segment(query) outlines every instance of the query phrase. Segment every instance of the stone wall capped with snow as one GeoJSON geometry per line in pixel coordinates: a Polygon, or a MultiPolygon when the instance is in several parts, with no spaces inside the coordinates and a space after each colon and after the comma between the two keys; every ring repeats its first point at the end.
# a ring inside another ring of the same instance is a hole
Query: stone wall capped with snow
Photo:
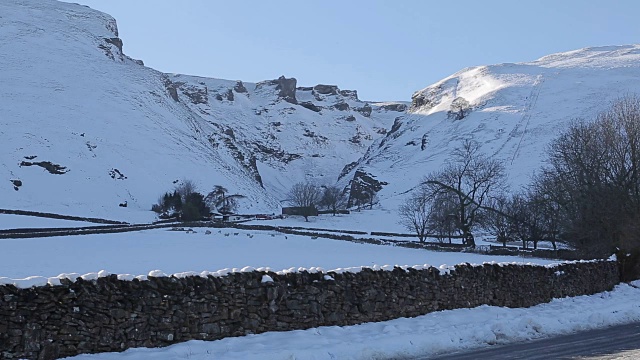
{"type": "Polygon", "coordinates": [[[391,271],[364,269],[358,272],[295,272],[280,274],[259,271],[231,273],[225,276],[151,277],[146,280],[119,280],[116,274],[92,280],[62,280],[61,285],[18,288],[12,285],[0,286],[0,359],[52,359],[84,353],[119,351],[134,347],[157,347],[194,339],[210,340],[269,331],[283,331],[329,325],[346,325],[416,316],[439,310],[474,307],[482,304],[511,307],[527,307],[549,301],[553,298],[591,294],[612,289],[620,280],[616,261],[570,263],[553,266],[540,266],[507,264],[459,265],[450,271],[434,268],[395,268],[391,271]]]}

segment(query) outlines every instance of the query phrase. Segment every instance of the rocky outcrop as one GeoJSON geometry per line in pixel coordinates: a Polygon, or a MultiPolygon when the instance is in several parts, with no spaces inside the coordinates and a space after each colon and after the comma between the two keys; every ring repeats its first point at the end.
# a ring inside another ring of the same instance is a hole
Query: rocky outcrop
{"type": "Polygon", "coordinates": [[[358,166],[359,162],[355,161],[344,166],[338,178],[339,181],[341,179],[348,174],[354,169],[358,166]]]}
{"type": "Polygon", "coordinates": [[[372,112],[372,107],[367,103],[365,103],[365,105],[359,108],[354,108],[354,110],[360,113],[364,116],[366,117],[370,117],[372,112]]]}
{"type": "Polygon", "coordinates": [[[423,106],[430,105],[429,101],[423,93],[417,92],[412,95],[412,100],[410,108],[412,110],[416,110],[423,107],[423,106]]]}
{"type": "Polygon", "coordinates": [[[12,183],[12,184],[15,191],[18,191],[19,189],[23,184],[24,183],[20,180],[18,179],[13,179],[9,181],[12,183]]]}
{"type": "Polygon", "coordinates": [[[380,105],[380,108],[389,111],[405,112],[407,109],[407,105],[402,103],[388,103],[380,105]]]}
{"type": "Polygon", "coordinates": [[[347,102],[342,101],[337,103],[332,106],[333,109],[341,111],[346,111],[350,108],[347,102]]]}
{"type": "Polygon", "coordinates": [[[173,82],[166,76],[163,76],[163,82],[164,86],[167,91],[168,95],[175,101],[180,103],[179,98],[177,90],[183,83],[173,82]]]}
{"type": "Polygon", "coordinates": [[[46,161],[33,162],[29,161],[22,161],[19,165],[20,167],[27,166],[25,167],[32,166],[39,166],[46,170],[51,174],[55,174],[59,175],[64,174],[71,171],[64,166],[46,161]]]}
{"type": "Polygon", "coordinates": [[[123,42],[120,38],[116,37],[112,38],[105,38],[105,41],[110,44],[114,45],[119,50],[120,54],[123,54],[123,42]]]}
{"type": "Polygon", "coordinates": [[[260,82],[256,84],[255,89],[258,90],[262,89],[266,87],[274,87],[277,92],[278,98],[293,104],[297,104],[296,93],[296,86],[297,80],[294,78],[290,78],[288,79],[281,75],[278,79],[274,80],[268,80],[260,82]]]}
{"type": "Polygon", "coordinates": [[[223,143],[230,154],[237,162],[238,164],[242,166],[249,176],[253,178],[261,187],[264,187],[261,176],[257,167],[257,160],[254,152],[247,148],[247,143],[240,145],[232,128],[217,124],[212,124],[219,129],[218,133],[210,135],[209,142],[213,148],[218,148],[221,142],[223,143]]]}
{"type": "Polygon", "coordinates": [[[600,261],[563,264],[553,267],[510,264],[458,265],[445,274],[435,267],[405,268],[395,267],[392,271],[364,269],[356,273],[317,272],[311,273],[305,271],[281,275],[273,272],[235,272],[225,276],[149,277],[145,280],[120,280],[115,274],[87,281],[79,278],[74,281],[62,278],[59,285],[21,289],[11,285],[0,285],[0,346],[2,359],[36,359],[49,360],[86,353],[123,351],[135,347],[160,347],[191,340],[210,340],[274,331],[285,331],[324,326],[343,326],[417,316],[437,311],[487,305],[505,307],[527,307],[569,296],[587,295],[610,290],[621,280],[617,262],[600,261]]]}
{"type": "Polygon", "coordinates": [[[389,183],[377,180],[375,176],[361,170],[356,170],[354,176],[349,185],[349,190],[348,207],[358,206],[359,207],[372,206],[376,201],[376,195],[383,187],[389,183]]]}
{"type": "Polygon", "coordinates": [[[357,91],[355,90],[340,90],[339,93],[343,96],[349,98],[353,100],[359,100],[358,98],[357,91]]]}
{"type": "Polygon", "coordinates": [[[326,95],[337,95],[339,90],[337,86],[335,85],[328,85],[318,84],[313,87],[313,91],[319,94],[326,95]]]}
{"type": "Polygon", "coordinates": [[[208,95],[208,87],[202,83],[197,85],[185,84],[180,84],[180,91],[189,99],[191,103],[196,104],[208,104],[209,100],[208,95]]]}
{"type": "Polygon", "coordinates": [[[278,96],[284,100],[288,102],[293,104],[297,104],[296,93],[296,87],[297,79],[293,78],[288,79],[282,76],[275,80],[274,81],[276,85],[276,90],[279,90],[278,96]]]}
{"type": "Polygon", "coordinates": [[[285,164],[287,164],[294,160],[302,158],[302,155],[299,154],[287,153],[283,150],[279,148],[277,149],[258,143],[254,143],[256,155],[260,157],[260,161],[265,162],[276,160],[285,164]]]}
{"type": "Polygon", "coordinates": [[[311,102],[300,102],[299,105],[304,107],[312,111],[316,112],[320,112],[322,109],[322,108],[316,105],[311,102]]]}
{"type": "Polygon", "coordinates": [[[242,81],[237,81],[233,89],[236,93],[246,93],[248,92],[242,81]]]}
{"type": "Polygon", "coordinates": [[[116,36],[112,38],[104,38],[103,43],[98,45],[98,48],[102,50],[108,58],[115,61],[116,59],[120,61],[124,61],[124,54],[122,50],[123,44],[122,40],[116,36]]]}

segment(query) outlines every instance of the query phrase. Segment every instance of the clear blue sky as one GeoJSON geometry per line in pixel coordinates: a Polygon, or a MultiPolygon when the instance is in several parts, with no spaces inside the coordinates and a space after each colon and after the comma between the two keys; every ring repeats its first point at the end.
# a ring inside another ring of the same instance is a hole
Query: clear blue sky
{"type": "Polygon", "coordinates": [[[530,1],[508,0],[463,1],[391,0],[344,1],[330,0],[223,0],[75,0],[81,3],[110,14],[117,19],[125,53],[134,58],[142,59],[146,65],[161,71],[254,82],[284,75],[297,78],[299,86],[310,86],[320,83],[337,85],[342,89],[356,89],[363,100],[410,100],[411,94],[465,67],[497,63],[529,61],[551,53],[593,46],[640,43],[640,0],[542,0],[530,1]]]}

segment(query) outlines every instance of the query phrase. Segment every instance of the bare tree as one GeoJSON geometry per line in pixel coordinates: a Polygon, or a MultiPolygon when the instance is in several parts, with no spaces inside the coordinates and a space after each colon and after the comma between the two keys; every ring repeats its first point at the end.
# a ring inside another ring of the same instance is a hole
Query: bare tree
{"type": "Polygon", "coordinates": [[[446,237],[449,243],[452,243],[452,237],[459,228],[455,211],[456,207],[455,200],[451,193],[442,192],[436,194],[435,198],[433,199],[432,210],[428,225],[430,233],[437,234],[439,242],[444,242],[446,237]]]}
{"type": "Polygon", "coordinates": [[[177,187],[176,185],[175,191],[179,194],[182,199],[183,202],[193,193],[197,192],[197,187],[193,181],[188,179],[184,179],[177,187]]]}
{"type": "Polygon", "coordinates": [[[413,231],[418,237],[420,242],[424,242],[428,234],[431,216],[434,209],[432,199],[432,195],[420,188],[418,191],[408,198],[405,201],[399,208],[400,224],[410,231],[413,231]]]}
{"type": "Polygon", "coordinates": [[[308,217],[316,213],[317,213],[316,207],[320,201],[322,193],[321,189],[317,185],[309,183],[297,183],[290,189],[288,196],[289,201],[292,205],[300,208],[301,214],[305,219],[305,221],[308,221],[308,217]]]}
{"type": "Polygon", "coordinates": [[[322,191],[322,195],[318,204],[332,211],[334,216],[335,216],[338,210],[346,205],[346,198],[343,191],[338,187],[334,185],[330,186],[325,186],[322,191]]]}
{"type": "Polygon", "coordinates": [[[538,243],[544,237],[543,222],[541,208],[541,204],[531,192],[522,192],[524,193],[514,194],[508,203],[507,212],[510,216],[508,219],[509,223],[509,232],[513,238],[516,238],[522,241],[522,247],[525,249],[529,248],[529,243],[533,243],[533,249],[537,249],[538,243]]]}
{"type": "Polygon", "coordinates": [[[450,163],[441,170],[428,174],[423,183],[429,193],[435,194],[445,193],[452,197],[455,205],[453,210],[459,230],[464,238],[469,240],[467,245],[474,247],[475,243],[471,231],[475,224],[479,213],[487,209],[486,203],[491,196],[495,196],[503,191],[505,186],[505,174],[503,166],[498,160],[492,159],[480,152],[480,146],[477,142],[470,140],[465,140],[460,148],[453,152],[450,163]]]}
{"type": "Polygon", "coordinates": [[[532,201],[537,204],[537,210],[539,213],[544,240],[551,242],[554,250],[557,250],[557,242],[560,241],[560,237],[565,216],[562,205],[565,201],[555,197],[561,195],[553,190],[557,188],[556,182],[560,179],[557,179],[552,176],[538,176],[533,179],[532,191],[533,197],[532,201]]]}
{"type": "Polygon", "coordinates": [[[511,227],[511,218],[507,214],[510,209],[510,200],[504,196],[499,196],[488,201],[487,206],[494,210],[488,212],[486,220],[486,226],[495,233],[497,242],[502,243],[503,247],[506,247],[508,241],[512,236],[510,231],[511,227]]]}

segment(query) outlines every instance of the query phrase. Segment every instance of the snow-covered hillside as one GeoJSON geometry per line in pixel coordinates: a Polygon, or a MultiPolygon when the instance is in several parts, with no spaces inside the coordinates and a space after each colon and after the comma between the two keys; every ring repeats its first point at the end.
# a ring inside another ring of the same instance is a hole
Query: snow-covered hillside
{"type": "Polygon", "coordinates": [[[242,164],[263,183],[268,193],[279,199],[286,199],[286,193],[296,181],[308,181],[330,185],[334,184],[343,167],[347,164],[356,161],[376,138],[383,136],[396,117],[404,113],[409,105],[396,103],[369,104],[358,99],[356,90],[341,90],[335,85],[318,85],[311,87],[297,87],[296,78],[282,78],[256,83],[213,79],[175,74],[170,76],[178,100],[207,122],[199,131],[207,134],[216,151],[226,145],[228,155],[242,164]]]}
{"type": "Polygon", "coordinates": [[[530,174],[540,166],[546,144],[574,117],[589,118],[620,96],[640,91],[640,46],[592,48],[548,56],[530,63],[483,66],[464,70],[414,94],[412,103],[370,103],[358,99],[357,92],[332,85],[299,86],[293,77],[248,83],[158,72],[125,55],[114,18],[88,7],[51,0],[3,0],[0,9],[0,208],[22,209],[134,221],[150,220],[154,215],[148,210],[160,195],[185,179],[194,180],[201,192],[207,192],[216,184],[247,197],[241,204],[242,212],[278,212],[287,191],[294,182],[305,181],[346,186],[355,178],[360,182],[380,181],[379,199],[387,209],[393,209],[426,173],[439,168],[462,139],[472,138],[484,144],[484,151],[503,160],[514,185],[526,183],[530,174]],[[463,120],[455,120],[447,115],[453,100],[462,96],[473,108],[463,120]],[[127,208],[117,206],[127,201],[127,208]]]}
{"type": "Polygon", "coordinates": [[[409,112],[395,123],[385,137],[376,141],[355,168],[375,176],[378,181],[388,183],[379,194],[381,201],[390,204],[396,203],[428,173],[439,169],[446,161],[453,149],[465,139],[472,139],[481,143],[483,151],[504,161],[513,190],[529,182],[531,174],[543,164],[547,144],[573,119],[591,119],[618,98],[631,94],[640,94],[640,45],[589,48],[546,56],[534,62],[473,67],[465,69],[414,94],[409,112]],[[448,115],[453,101],[461,96],[470,104],[470,112],[460,121],[448,115]],[[423,136],[428,141],[422,150],[423,136]]]}
{"type": "Polygon", "coordinates": [[[278,212],[284,192],[295,182],[310,178],[331,183],[345,164],[357,160],[371,143],[399,113],[358,101],[356,91],[342,91],[330,85],[296,89],[296,79],[282,79],[255,84],[164,74],[144,66],[124,54],[115,21],[112,17],[84,6],[49,0],[8,0],[0,2],[0,179],[1,207],[98,216],[135,221],[146,220],[153,215],[148,210],[163,192],[171,189],[183,179],[193,179],[203,193],[217,184],[248,197],[242,204],[244,212],[278,212]],[[281,83],[289,87],[284,91],[277,88],[281,83]],[[127,208],[117,206],[127,201],[127,208]]]}

